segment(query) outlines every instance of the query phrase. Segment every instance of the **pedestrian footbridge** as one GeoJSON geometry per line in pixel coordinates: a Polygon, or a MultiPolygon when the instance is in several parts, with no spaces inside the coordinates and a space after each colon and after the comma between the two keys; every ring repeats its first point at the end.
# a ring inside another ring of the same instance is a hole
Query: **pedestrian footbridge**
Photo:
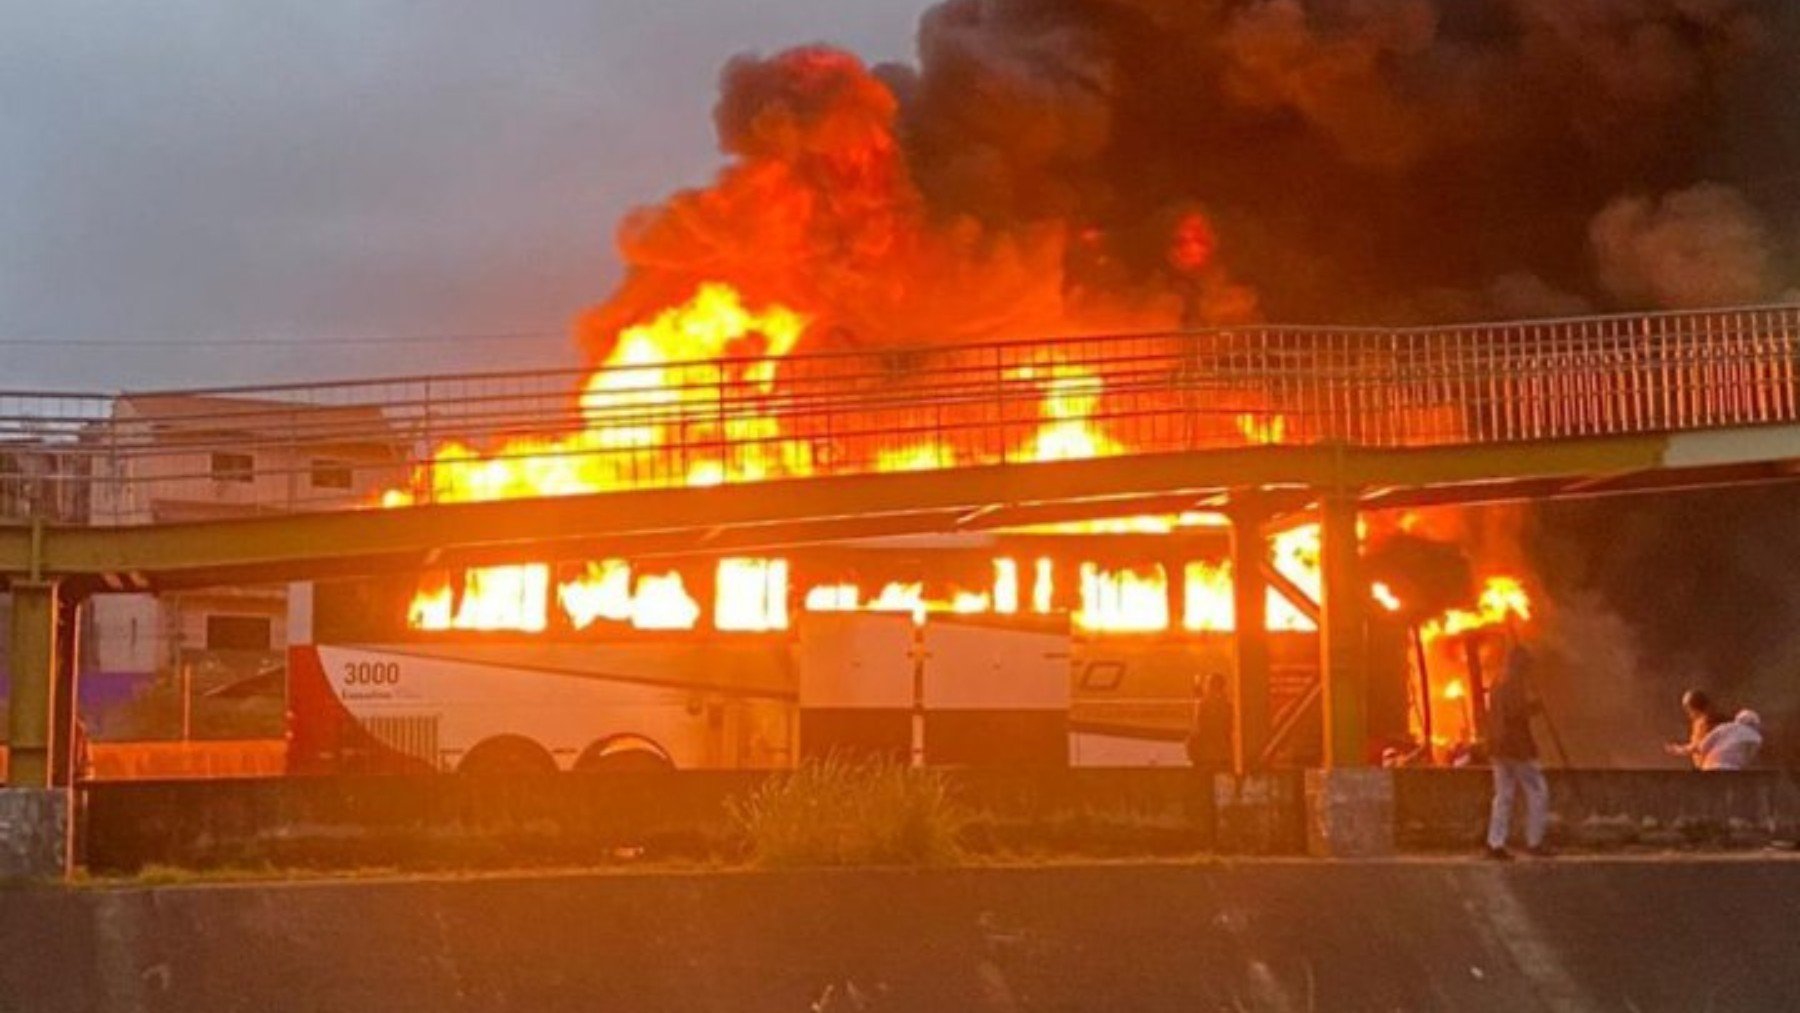
{"type": "Polygon", "coordinates": [[[1330,635],[1354,620],[1357,595],[1331,593],[1355,580],[1357,512],[1401,506],[1579,496],[1791,480],[1800,470],[1800,305],[1411,329],[1260,327],[667,362],[631,348],[597,371],[517,372],[125,395],[0,391],[0,583],[13,589],[14,745],[30,776],[34,731],[17,723],[25,674],[52,668],[65,604],[84,595],[541,559],[770,549],[813,542],[1187,511],[1226,512],[1241,531],[1278,509],[1315,508],[1323,522],[1327,672],[1353,669],[1346,638],[1330,635]]]}
{"type": "Polygon", "coordinates": [[[497,373],[149,394],[0,393],[0,583],[50,575],[112,587],[152,588],[574,553],[754,548],[823,539],[1005,526],[1084,517],[1219,508],[1249,491],[1348,497],[1360,508],[1572,496],[1789,479],[1800,461],[1800,306],[1399,330],[1268,327],[619,366],[588,372],[497,373]]]}

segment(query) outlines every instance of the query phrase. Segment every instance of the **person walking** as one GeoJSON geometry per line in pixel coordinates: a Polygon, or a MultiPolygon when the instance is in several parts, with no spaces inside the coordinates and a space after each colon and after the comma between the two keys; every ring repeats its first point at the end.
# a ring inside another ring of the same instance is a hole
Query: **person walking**
{"type": "Polygon", "coordinates": [[[1534,659],[1526,649],[1514,642],[1502,671],[1489,692],[1489,752],[1493,771],[1494,789],[1486,840],[1486,855],[1495,860],[1509,860],[1512,856],[1507,847],[1515,797],[1521,790],[1525,796],[1526,822],[1524,839],[1527,853],[1542,857],[1550,854],[1544,843],[1548,820],[1549,797],[1530,720],[1541,707],[1530,691],[1529,675],[1534,659]]]}

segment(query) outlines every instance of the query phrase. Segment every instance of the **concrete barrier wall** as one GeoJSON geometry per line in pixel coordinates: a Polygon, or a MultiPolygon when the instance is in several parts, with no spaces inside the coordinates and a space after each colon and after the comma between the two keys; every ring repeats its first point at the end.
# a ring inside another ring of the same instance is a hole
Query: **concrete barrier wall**
{"type": "MultiPolygon", "coordinates": [[[[89,868],[99,872],[131,871],[150,864],[184,867],[480,868],[599,864],[628,860],[739,858],[744,844],[731,823],[731,803],[748,797],[769,775],[749,772],[670,773],[558,775],[496,779],[437,776],[384,776],[147,782],[93,785],[87,790],[82,853],[89,868]]],[[[1078,854],[1098,857],[1191,854],[1214,849],[1218,835],[1211,776],[1183,769],[945,771],[952,795],[969,816],[962,838],[970,849],[981,854],[1078,854]]],[[[1293,850],[1298,844],[1263,827],[1236,830],[1229,846],[1241,851],[1293,850]]]]}
{"type": "MultiPolygon", "coordinates": [[[[746,798],[769,775],[749,772],[564,775],[493,780],[438,776],[288,778],[98,784],[87,789],[82,850],[90,868],[106,873],[151,865],[188,867],[485,868],[607,863],[621,860],[737,858],[744,847],[730,819],[730,803],[746,798]]],[[[1178,768],[1132,770],[946,771],[951,791],[970,815],[963,843],[978,855],[1040,854],[1121,857],[1162,855],[1303,853],[1322,827],[1309,824],[1305,785],[1300,771],[1237,779],[1178,768]]],[[[1676,771],[1550,771],[1556,843],[1581,850],[1645,846],[1748,847],[1800,839],[1800,791],[1791,775],[1774,771],[1710,774],[1676,771]]],[[[1362,779],[1392,780],[1391,803],[1352,822],[1368,837],[1370,817],[1392,826],[1392,846],[1412,852],[1471,849],[1479,842],[1489,803],[1490,777],[1486,770],[1359,771],[1362,779]]]]}
{"type": "MultiPolygon", "coordinates": [[[[1792,772],[1772,770],[1704,773],[1675,770],[1552,770],[1546,771],[1552,798],[1552,836],[1564,846],[1578,848],[1702,846],[1743,847],[1800,840],[1800,787],[1792,772]]],[[[1399,848],[1415,851],[1473,849],[1481,839],[1491,800],[1491,772],[1485,768],[1458,770],[1395,770],[1395,837],[1399,848]]]]}
{"type": "Polygon", "coordinates": [[[54,879],[60,876],[69,859],[68,822],[71,796],[68,790],[6,787],[0,789],[0,883],[54,879]]]}
{"type": "Polygon", "coordinates": [[[1789,1009],[1800,992],[1800,925],[1783,899],[1800,895],[1800,862],[1585,860],[1500,865],[1443,859],[1366,863],[1268,861],[1130,866],[700,875],[602,875],[12,892],[0,906],[0,1012],[307,1010],[312,1011],[757,1011],[1282,1010],[1535,1011],[1539,1010],[1732,1011],[1789,1009]],[[1702,911],[1732,911],[1729,921],[1699,916],[1702,911]]]}
{"type": "Polygon", "coordinates": [[[525,776],[497,779],[426,775],[271,778],[210,782],[184,781],[131,782],[93,785],[86,792],[81,854],[90,870],[107,873],[158,865],[192,868],[254,867],[337,868],[480,868],[609,863],[626,854],[665,858],[710,858],[730,847],[727,801],[753,791],[763,775],[723,772],[525,776]]]}

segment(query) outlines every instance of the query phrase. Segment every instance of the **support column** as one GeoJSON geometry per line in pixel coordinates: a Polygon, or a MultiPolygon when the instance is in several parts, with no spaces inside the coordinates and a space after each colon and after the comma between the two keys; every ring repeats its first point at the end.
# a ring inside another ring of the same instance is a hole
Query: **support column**
{"type": "Polygon", "coordinates": [[[58,787],[72,787],[79,776],[76,766],[79,759],[76,755],[79,658],[82,599],[70,594],[65,588],[58,591],[56,614],[56,645],[51,694],[51,785],[58,787]]]}
{"type": "Polygon", "coordinates": [[[1182,553],[1172,553],[1164,556],[1160,563],[1164,570],[1166,602],[1169,618],[1167,631],[1170,636],[1180,636],[1184,630],[1184,624],[1187,610],[1186,555],[1182,553]]]}
{"type": "Polygon", "coordinates": [[[1269,551],[1261,529],[1269,511],[1252,496],[1234,497],[1230,511],[1234,617],[1233,709],[1234,719],[1234,770],[1241,775],[1255,768],[1269,739],[1270,713],[1270,660],[1267,627],[1267,584],[1264,578],[1264,563],[1269,551]]]}
{"type": "Polygon", "coordinates": [[[53,731],[56,678],[61,660],[58,651],[63,641],[59,629],[59,614],[62,610],[60,587],[55,581],[16,581],[11,585],[12,603],[10,636],[11,680],[9,699],[9,756],[7,782],[12,787],[47,788],[51,782],[53,748],[58,738],[53,731]]]}
{"type": "Polygon", "coordinates": [[[1362,572],[1357,526],[1358,502],[1354,493],[1338,490],[1326,494],[1321,503],[1322,620],[1320,627],[1322,706],[1324,718],[1323,761],[1326,768],[1363,766],[1367,763],[1367,644],[1366,617],[1368,594],[1362,572]]]}

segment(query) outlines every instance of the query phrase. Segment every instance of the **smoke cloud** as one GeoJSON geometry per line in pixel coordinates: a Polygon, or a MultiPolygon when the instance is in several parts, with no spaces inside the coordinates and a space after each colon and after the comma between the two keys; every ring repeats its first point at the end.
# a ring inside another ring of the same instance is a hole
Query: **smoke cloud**
{"type": "Polygon", "coordinates": [[[1733,189],[1707,182],[1653,200],[1641,197],[1620,198],[1607,206],[1594,220],[1588,233],[1596,257],[1599,282],[1613,298],[1628,304],[1684,308],[1746,304],[1767,296],[1771,288],[1769,237],[1755,210],[1733,189]]]}
{"type": "Polygon", "coordinates": [[[1800,167],[1800,132],[1754,127],[1800,89],[1800,24],[1778,0],[944,0],[920,19],[916,63],[873,67],[823,45],[733,59],[722,72],[715,124],[725,163],[712,183],[639,210],[619,230],[626,279],[587,319],[586,343],[602,352],[612,331],[718,277],[815,316],[814,344],[883,344],[1264,319],[1304,322],[1389,323],[1749,301],[1772,297],[1796,280],[1776,268],[1792,254],[1775,237],[1800,236],[1793,187],[1777,182],[1800,167]]]}
{"type": "MultiPolygon", "coordinates": [[[[638,210],[619,230],[625,279],[582,323],[583,344],[599,357],[619,327],[689,295],[701,281],[730,280],[754,302],[780,302],[810,316],[809,347],[873,346],[1246,321],[1392,324],[1756,302],[1794,290],[1800,226],[1800,3],[1759,0],[943,0],[920,19],[916,62],[874,67],[823,45],[735,58],[722,71],[715,124],[724,163],[713,181],[638,210]]],[[[1793,528],[1794,494],[1778,490],[1717,525],[1703,518],[1741,500],[1715,497],[1541,511],[1518,539],[1554,595],[1575,602],[1556,648],[1575,680],[1590,650],[1597,696],[1671,692],[1689,678],[1741,686],[1778,660],[1768,638],[1800,614],[1796,581],[1751,565],[1745,550],[1793,528]],[[1705,609],[1680,587],[1712,565],[1723,565],[1705,609]],[[1745,627],[1732,610],[1776,624],[1745,627]]]]}

